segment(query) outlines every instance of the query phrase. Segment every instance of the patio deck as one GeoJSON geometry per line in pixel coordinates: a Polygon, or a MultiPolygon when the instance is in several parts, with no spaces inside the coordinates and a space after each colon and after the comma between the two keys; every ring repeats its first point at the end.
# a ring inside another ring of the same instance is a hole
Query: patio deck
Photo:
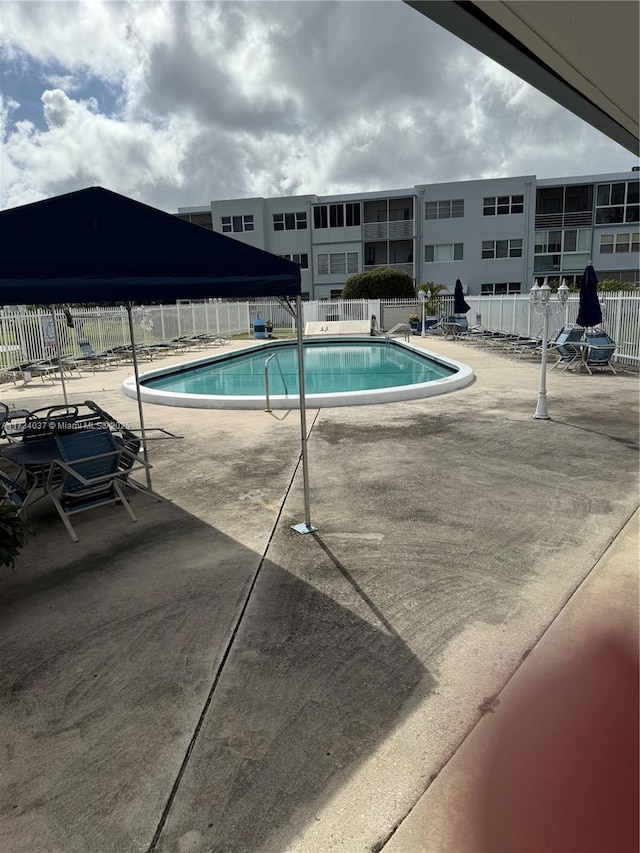
{"type": "MultiPolygon", "coordinates": [[[[450,774],[485,712],[561,612],[587,594],[584,616],[570,634],[575,645],[592,629],[603,586],[584,584],[616,542],[627,555],[605,594],[619,601],[615,622],[628,635],[637,635],[638,376],[548,374],[549,422],[533,420],[540,367],[430,336],[419,345],[473,365],[477,381],[459,392],[423,400],[307,411],[312,520],[319,532],[302,537],[289,526],[303,519],[298,412],[193,410],[145,405],[147,427],[161,426],[186,438],[150,443],[154,488],[168,499],[160,505],[140,493],[130,495],[139,522],[133,524],[117,509],[82,514],[75,525],[81,542],[71,543],[53,508],[43,501],[32,510],[33,534],[12,571],[0,574],[0,700],[4,753],[0,819],[3,848],[12,853],[122,853],[131,851],[261,853],[455,852],[455,843],[443,835],[456,801],[442,788],[450,774]]],[[[124,423],[137,426],[137,405],[119,391],[130,365],[67,381],[70,402],[93,399],[124,423]]],[[[25,409],[62,402],[60,386],[1,387],[2,400],[25,409]]],[[[166,365],[190,360],[180,356],[162,359],[166,365]]]]}

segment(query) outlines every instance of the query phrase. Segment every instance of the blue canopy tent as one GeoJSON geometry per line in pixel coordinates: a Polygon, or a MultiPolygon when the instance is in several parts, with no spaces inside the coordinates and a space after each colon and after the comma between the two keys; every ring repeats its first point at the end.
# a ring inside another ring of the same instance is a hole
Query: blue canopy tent
{"type": "MultiPolygon", "coordinates": [[[[127,305],[132,343],[131,304],[171,299],[266,297],[297,298],[295,311],[298,339],[302,452],[306,516],[303,533],[312,529],[309,518],[306,450],[300,268],[297,264],[100,187],[92,187],[0,212],[0,305],[120,302],[127,305]]],[[[137,399],[144,438],[144,421],[141,402],[137,399]]],[[[139,377],[133,346],[136,383],[139,377]]]]}

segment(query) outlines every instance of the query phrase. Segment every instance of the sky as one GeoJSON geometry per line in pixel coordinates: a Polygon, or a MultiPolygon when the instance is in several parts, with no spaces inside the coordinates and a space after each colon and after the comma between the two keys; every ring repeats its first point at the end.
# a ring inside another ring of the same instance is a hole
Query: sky
{"type": "Polygon", "coordinates": [[[196,2],[189,0],[123,2],[0,0],[0,210],[90,186],[102,186],[170,212],[226,198],[359,192],[409,187],[421,184],[530,174],[545,178],[629,171],[636,162],[629,152],[399,0],[323,0],[196,2]]]}

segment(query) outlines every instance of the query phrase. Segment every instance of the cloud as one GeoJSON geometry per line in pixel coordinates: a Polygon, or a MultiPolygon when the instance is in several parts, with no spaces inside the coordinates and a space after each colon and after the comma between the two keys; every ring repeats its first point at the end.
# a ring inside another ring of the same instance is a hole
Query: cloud
{"type": "Polygon", "coordinates": [[[400,2],[95,2],[4,2],[0,50],[12,73],[6,74],[2,118],[2,174],[0,206],[10,206],[97,183],[169,210],[234,196],[353,192],[513,174],[532,174],[548,177],[629,169],[629,155],[621,148],[485,57],[400,2]]]}

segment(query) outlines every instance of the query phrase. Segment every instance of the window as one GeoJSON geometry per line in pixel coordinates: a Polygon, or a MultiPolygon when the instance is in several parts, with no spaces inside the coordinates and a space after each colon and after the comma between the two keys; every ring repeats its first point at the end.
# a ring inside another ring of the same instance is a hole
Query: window
{"type": "Polygon", "coordinates": [[[589,252],[591,247],[592,231],[591,227],[576,229],[540,231],[535,232],[534,254],[584,252],[589,252]]]}
{"type": "Polygon", "coordinates": [[[360,212],[361,208],[360,203],[345,203],[345,218],[347,226],[359,226],[361,223],[360,212]]]}
{"type": "Polygon", "coordinates": [[[524,195],[510,195],[512,196],[484,197],[483,215],[498,215],[519,214],[523,213],[524,199],[524,195]]]}
{"type": "Polygon", "coordinates": [[[603,254],[636,252],[640,251],[640,232],[628,234],[600,234],[600,252],[603,254]]]}
{"type": "Polygon", "coordinates": [[[455,218],[460,218],[464,217],[464,199],[453,200],[425,202],[425,218],[428,220],[455,218]]]}
{"type": "Polygon", "coordinates": [[[330,294],[330,298],[333,302],[335,300],[340,300],[342,297],[342,289],[331,289],[330,294]]]}
{"type": "Polygon", "coordinates": [[[485,283],[481,284],[481,295],[504,295],[517,294],[521,293],[521,282],[501,282],[497,283],[485,283]]]}
{"type": "Polygon", "coordinates": [[[286,254],[280,255],[280,257],[293,261],[299,264],[302,269],[309,269],[308,254],[306,253],[286,254]]]}
{"type": "Polygon", "coordinates": [[[274,231],[293,230],[303,230],[307,228],[307,215],[305,211],[292,213],[273,213],[274,231]]]}
{"type": "Polygon", "coordinates": [[[318,229],[330,227],[359,226],[361,223],[361,206],[359,202],[352,203],[344,203],[314,206],[313,210],[314,220],[314,228],[318,229]]]}
{"type": "Polygon", "coordinates": [[[535,231],[535,254],[561,253],[562,243],[562,231],[558,230],[551,231],[535,231]]]}
{"type": "Polygon", "coordinates": [[[582,229],[572,229],[564,231],[564,237],[563,250],[565,253],[580,252],[589,252],[591,248],[592,232],[591,228],[584,228],[582,229]]]}
{"type": "Polygon", "coordinates": [[[522,239],[507,239],[509,240],[482,241],[482,259],[498,259],[522,257],[522,239]]]}
{"type": "Polygon", "coordinates": [[[596,202],[596,224],[627,223],[640,221],[640,182],[636,181],[601,184],[597,185],[596,202]]]}
{"type": "Polygon", "coordinates": [[[226,233],[231,232],[238,233],[252,231],[254,230],[254,219],[253,215],[239,215],[237,216],[222,216],[221,218],[222,232],[226,233]]]}
{"type": "Polygon", "coordinates": [[[317,255],[318,275],[331,275],[350,274],[358,272],[358,252],[340,252],[338,253],[321,253],[317,255]]]}
{"type": "Polygon", "coordinates": [[[425,262],[445,262],[459,260],[463,260],[463,243],[456,243],[452,244],[437,244],[425,246],[425,262]]]}

